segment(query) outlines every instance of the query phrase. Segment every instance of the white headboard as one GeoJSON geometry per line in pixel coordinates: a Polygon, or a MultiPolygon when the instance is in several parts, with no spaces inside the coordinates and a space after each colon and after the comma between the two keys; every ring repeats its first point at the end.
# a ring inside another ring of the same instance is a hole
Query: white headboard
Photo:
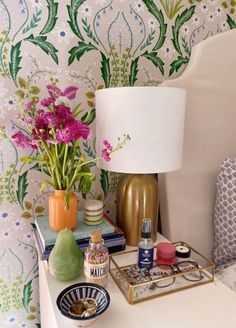
{"type": "Polygon", "coordinates": [[[174,241],[182,240],[187,242],[207,256],[211,258],[213,243],[213,214],[216,192],[216,177],[221,163],[225,157],[236,157],[236,29],[209,38],[193,47],[190,61],[186,70],[179,78],[165,82],[165,86],[182,87],[187,90],[187,101],[185,127],[183,167],[180,171],[159,175],[159,187],[162,225],[163,235],[174,241]]]}

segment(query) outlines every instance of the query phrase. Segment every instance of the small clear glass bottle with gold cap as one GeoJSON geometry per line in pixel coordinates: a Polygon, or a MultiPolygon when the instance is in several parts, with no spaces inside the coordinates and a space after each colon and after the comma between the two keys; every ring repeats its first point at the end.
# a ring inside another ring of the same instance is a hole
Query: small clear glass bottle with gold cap
{"type": "Polygon", "coordinates": [[[109,256],[108,251],[104,243],[100,230],[96,229],[91,232],[90,237],[89,245],[86,249],[84,253],[84,272],[87,282],[92,282],[98,284],[102,286],[106,286],[108,281],[109,263],[109,256]]]}

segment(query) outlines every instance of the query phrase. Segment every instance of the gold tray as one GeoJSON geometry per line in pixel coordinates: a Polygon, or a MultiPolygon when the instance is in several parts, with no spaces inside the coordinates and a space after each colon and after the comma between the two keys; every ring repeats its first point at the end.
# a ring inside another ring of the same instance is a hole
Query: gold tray
{"type": "MultiPolygon", "coordinates": [[[[181,261],[175,262],[170,268],[165,265],[164,266],[160,265],[150,272],[156,271],[159,276],[150,276],[149,271],[141,282],[132,282],[127,273],[131,266],[137,265],[137,249],[135,250],[128,251],[117,253],[110,255],[110,273],[123,294],[129,303],[132,304],[167,294],[208,283],[214,281],[214,271],[215,267],[214,263],[209,260],[183,241],[173,243],[175,246],[180,245],[186,246],[191,249],[191,259],[181,259],[181,261]],[[196,267],[189,263],[190,260],[198,264],[196,267]],[[180,262],[184,262],[186,263],[176,264],[180,262]]],[[[153,262],[155,267],[156,262],[155,258],[153,262]]]]}

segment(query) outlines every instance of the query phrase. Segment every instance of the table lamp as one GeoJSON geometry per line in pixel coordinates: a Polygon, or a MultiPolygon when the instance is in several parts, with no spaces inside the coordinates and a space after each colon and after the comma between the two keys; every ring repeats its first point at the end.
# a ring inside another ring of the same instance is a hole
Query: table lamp
{"type": "Polygon", "coordinates": [[[158,217],[158,198],[157,173],[167,172],[179,169],[182,163],[186,91],[184,89],[167,87],[162,87],[120,87],[97,90],[95,95],[96,103],[96,136],[97,152],[101,153],[103,146],[103,140],[107,139],[113,146],[117,143],[117,138],[129,133],[130,139],[122,149],[112,154],[109,162],[100,159],[97,163],[98,167],[109,171],[126,173],[118,184],[116,206],[116,223],[124,232],[127,245],[136,246],[140,238],[141,222],[143,218],[150,218],[152,223],[152,240],[156,241],[158,217]]]}

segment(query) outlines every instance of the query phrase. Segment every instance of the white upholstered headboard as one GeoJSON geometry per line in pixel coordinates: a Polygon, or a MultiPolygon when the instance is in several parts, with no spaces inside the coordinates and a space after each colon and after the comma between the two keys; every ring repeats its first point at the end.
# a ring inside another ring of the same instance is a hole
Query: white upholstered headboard
{"type": "Polygon", "coordinates": [[[159,183],[162,229],[164,235],[173,241],[182,240],[186,241],[206,255],[211,258],[213,243],[213,214],[216,192],[216,177],[221,163],[225,157],[236,157],[236,29],[209,38],[193,47],[190,61],[186,70],[179,78],[165,82],[165,86],[181,87],[187,89],[187,101],[185,127],[183,167],[180,171],[159,175],[159,183]]]}

